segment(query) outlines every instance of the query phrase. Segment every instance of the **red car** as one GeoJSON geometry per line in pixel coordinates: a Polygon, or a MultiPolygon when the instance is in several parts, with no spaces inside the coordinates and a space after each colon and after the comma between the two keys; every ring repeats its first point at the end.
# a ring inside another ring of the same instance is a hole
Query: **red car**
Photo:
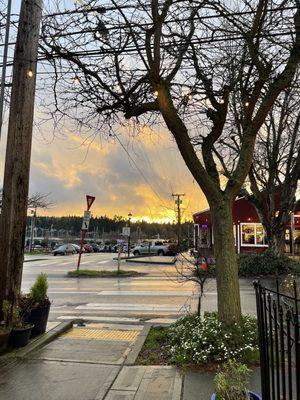
{"type": "Polygon", "coordinates": [[[93,247],[89,244],[85,244],[84,247],[85,252],[89,253],[93,253],[94,252],[93,247]]]}

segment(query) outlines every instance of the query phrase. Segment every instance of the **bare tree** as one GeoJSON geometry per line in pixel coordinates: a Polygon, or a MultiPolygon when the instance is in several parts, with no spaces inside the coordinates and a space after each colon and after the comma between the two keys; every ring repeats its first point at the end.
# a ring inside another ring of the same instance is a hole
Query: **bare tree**
{"type": "Polygon", "coordinates": [[[200,258],[195,261],[188,258],[181,254],[175,265],[176,270],[177,274],[177,280],[179,283],[194,282],[198,287],[198,296],[197,313],[200,317],[201,313],[201,307],[202,299],[204,295],[204,289],[205,283],[207,279],[214,276],[214,272],[212,267],[207,265],[206,259],[200,258]]]}
{"type": "Polygon", "coordinates": [[[290,85],[300,59],[300,5],[299,0],[285,2],[264,0],[218,1],[197,0],[192,2],[187,0],[172,1],[168,0],[134,1],[129,4],[124,0],[112,0],[109,7],[99,7],[97,1],[89,0],[86,6],[64,15],[57,13],[45,19],[42,34],[42,53],[53,65],[51,86],[54,90],[54,103],[45,103],[58,124],[63,124],[70,119],[92,136],[106,129],[111,135],[116,135],[117,125],[127,120],[137,121],[142,125],[156,122],[165,124],[171,133],[187,166],[209,202],[214,230],[214,250],[217,267],[218,309],[220,319],[229,323],[240,319],[241,313],[239,286],[232,223],[232,205],[250,169],[256,137],[267,115],[280,93],[290,85]],[[225,182],[220,175],[215,151],[217,143],[229,138],[234,117],[230,104],[234,104],[242,119],[242,133],[240,137],[240,152],[235,167],[225,182]]]}
{"type": "Polygon", "coordinates": [[[255,154],[252,165],[249,172],[249,177],[251,192],[250,198],[257,210],[265,230],[269,246],[276,254],[283,254],[285,249],[285,234],[287,223],[289,222],[296,203],[295,197],[300,176],[300,111],[299,88],[285,91],[275,103],[258,137],[255,154]]]}
{"type": "MultiPolygon", "coordinates": [[[[255,207],[265,230],[269,246],[276,254],[283,254],[285,245],[285,230],[295,206],[295,196],[300,174],[300,122],[299,73],[297,73],[290,87],[286,89],[278,96],[258,133],[255,148],[252,164],[249,171],[248,177],[240,193],[247,198],[255,207]]],[[[230,138],[231,143],[226,139],[220,144],[216,154],[222,166],[222,173],[229,178],[232,170],[236,167],[241,148],[241,137],[243,133],[243,126],[239,112],[235,109],[235,104],[230,104],[235,118],[230,138]]]]}
{"type": "MultiPolygon", "coordinates": [[[[31,195],[28,197],[28,201],[27,208],[30,209],[39,209],[37,208],[44,209],[48,209],[53,207],[55,203],[54,203],[50,197],[50,193],[48,193],[44,194],[39,192],[35,192],[35,193],[31,195]]],[[[0,208],[2,208],[2,193],[3,189],[0,189],[0,208]]]]}

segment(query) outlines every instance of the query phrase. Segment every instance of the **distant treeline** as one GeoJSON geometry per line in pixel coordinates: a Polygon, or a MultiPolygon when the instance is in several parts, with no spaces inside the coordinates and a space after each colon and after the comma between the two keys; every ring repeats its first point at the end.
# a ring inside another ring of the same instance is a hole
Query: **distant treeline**
{"type": "MultiPolygon", "coordinates": [[[[68,232],[69,235],[79,235],[81,231],[82,221],[82,216],[71,216],[55,217],[39,216],[36,220],[35,224],[36,228],[42,228],[43,230],[56,231],[64,230],[68,232]]],[[[156,237],[158,233],[162,237],[175,238],[177,234],[177,225],[173,223],[157,223],[155,222],[149,223],[145,221],[140,221],[131,223],[132,233],[136,233],[140,235],[141,238],[149,238],[156,237]]],[[[122,228],[125,227],[128,221],[126,218],[119,216],[115,216],[112,218],[105,216],[99,217],[92,217],[90,221],[89,232],[96,232],[98,237],[101,237],[106,234],[116,233],[119,234],[122,232],[122,228]]],[[[182,237],[187,237],[189,231],[191,238],[193,233],[192,222],[186,222],[182,224],[182,237]]],[[[30,216],[28,219],[28,227],[31,222],[30,216]]]]}

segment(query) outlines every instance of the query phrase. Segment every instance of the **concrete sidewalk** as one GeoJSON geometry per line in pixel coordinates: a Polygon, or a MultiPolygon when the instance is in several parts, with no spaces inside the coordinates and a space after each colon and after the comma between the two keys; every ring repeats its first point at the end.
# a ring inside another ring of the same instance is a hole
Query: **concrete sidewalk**
{"type": "MultiPolygon", "coordinates": [[[[149,330],[149,326],[135,325],[101,324],[96,323],[81,327],[77,326],[47,345],[28,354],[26,358],[17,360],[14,364],[0,371],[0,398],[7,400],[173,400],[209,400],[213,389],[213,373],[182,371],[172,366],[138,366],[134,365],[136,359],[149,330]]],[[[259,384],[259,371],[255,370],[250,388],[260,393],[259,384]]]]}

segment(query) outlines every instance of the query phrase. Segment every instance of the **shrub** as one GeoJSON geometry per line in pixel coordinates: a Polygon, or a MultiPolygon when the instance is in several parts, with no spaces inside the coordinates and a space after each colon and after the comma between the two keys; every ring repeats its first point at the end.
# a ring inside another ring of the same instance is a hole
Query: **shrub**
{"type": "Polygon", "coordinates": [[[292,273],[300,273],[300,265],[299,263],[284,255],[278,256],[273,253],[272,250],[269,249],[264,252],[265,253],[259,254],[246,253],[238,255],[238,262],[239,276],[248,276],[271,275],[280,275],[292,273]]]}
{"type": "Polygon", "coordinates": [[[33,303],[37,303],[41,305],[46,301],[47,297],[48,284],[47,277],[45,273],[40,273],[36,279],[35,283],[33,285],[30,290],[30,297],[33,302],[33,303]]]}
{"type": "Polygon", "coordinates": [[[171,361],[177,364],[202,364],[224,362],[230,358],[234,358],[240,361],[250,363],[258,363],[258,340],[256,319],[249,316],[243,316],[240,324],[227,325],[222,323],[218,320],[217,313],[205,313],[203,318],[196,315],[192,315],[182,318],[170,326],[168,332],[168,350],[171,357],[171,361]]]}
{"type": "Polygon", "coordinates": [[[246,365],[239,363],[234,360],[229,360],[223,367],[221,371],[216,375],[214,381],[216,389],[216,396],[217,400],[249,400],[248,388],[250,371],[246,365]]]}

